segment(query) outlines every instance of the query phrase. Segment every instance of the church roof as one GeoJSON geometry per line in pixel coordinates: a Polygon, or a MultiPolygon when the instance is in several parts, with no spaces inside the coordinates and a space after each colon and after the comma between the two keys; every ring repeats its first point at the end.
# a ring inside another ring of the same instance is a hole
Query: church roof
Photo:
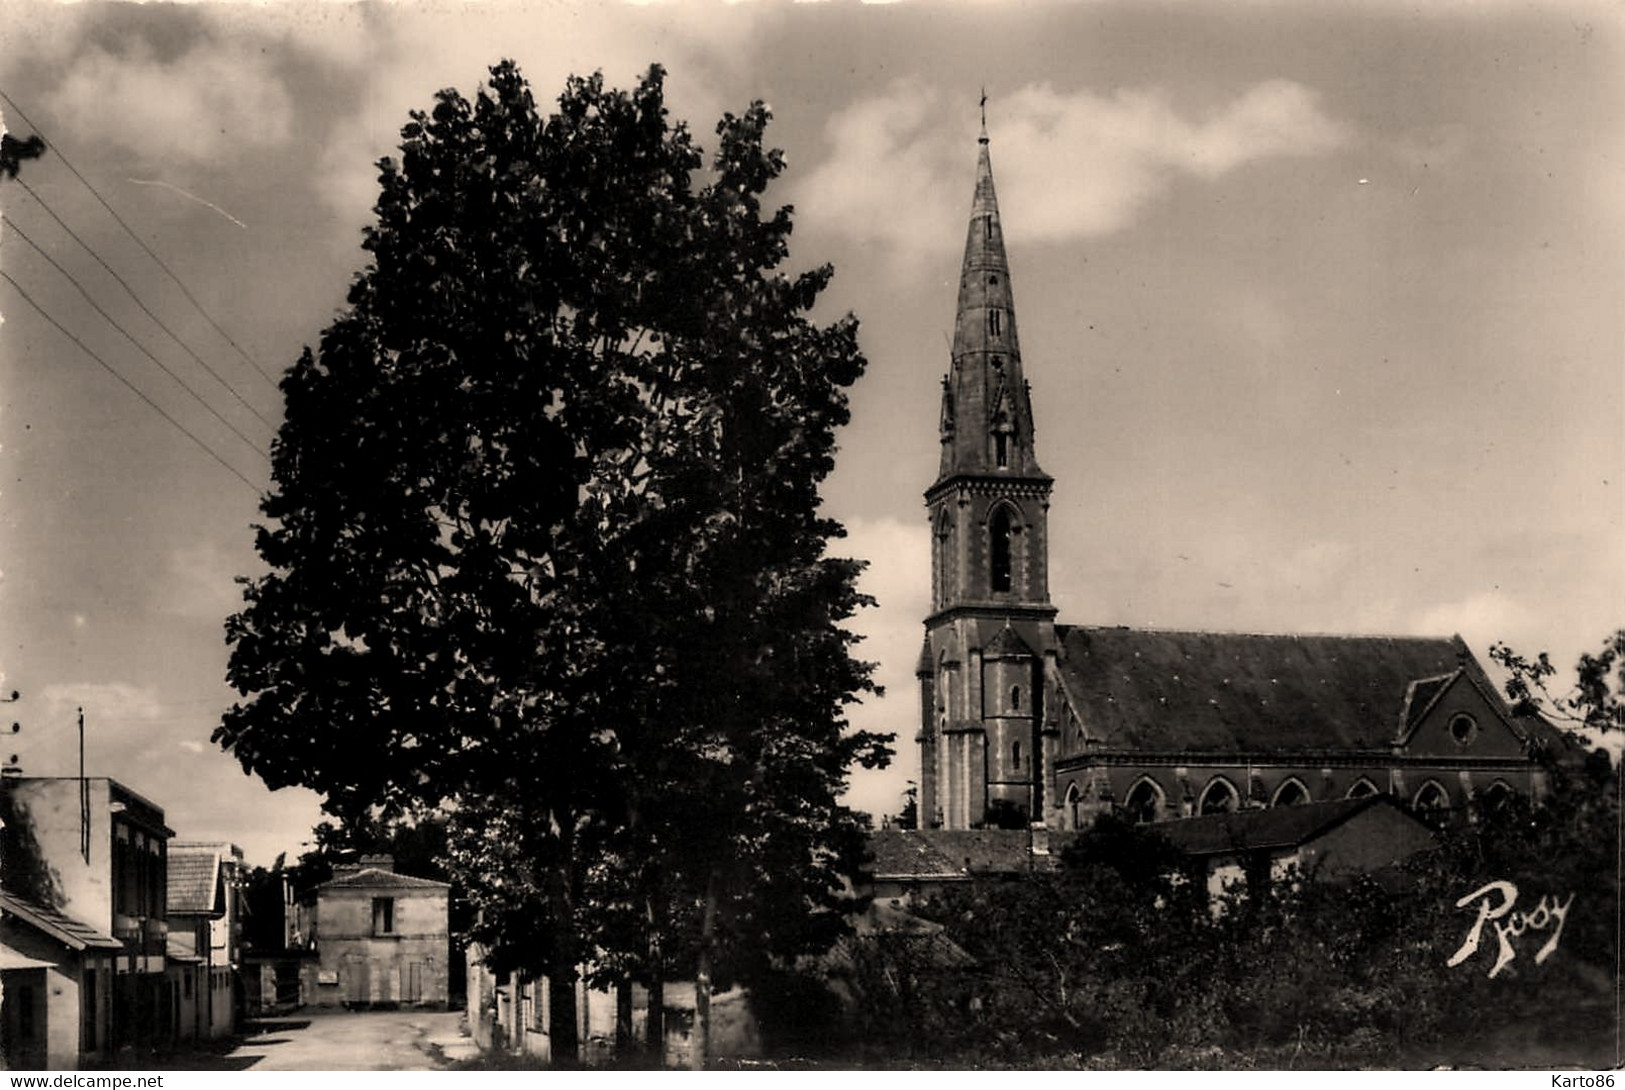
{"type": "Polygon", "coordinates": [[[1151,826],[1152,830],[1187,855],[1209,855],[1281,848],[1293,848],[1313,840],[1374,806],[1400,807],[1385,794],[1365,797],[1243,811],[1178,820],[1151,826]]]}
{"type": "MultiPolygon", "coordinates": [[[[1222,753],[1266,750],[1304,752],[1385,748],[1396,740],[1412,683],[1451,674],[1459,668],[1482,675],[1461,638],[1269,635],[1056,626],[1065,687],[1082,722],[1109,749],[1222,753]]],[[[1493,694],[1493,686],[1481,680],[1481,688],[1493,694]]]]}

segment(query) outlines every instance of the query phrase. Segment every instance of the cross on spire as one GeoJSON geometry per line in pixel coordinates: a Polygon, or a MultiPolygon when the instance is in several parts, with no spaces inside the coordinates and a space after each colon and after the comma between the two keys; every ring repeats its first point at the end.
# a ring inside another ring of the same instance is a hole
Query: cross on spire
{"type": "Polygon", "coordinates": [[[981,90],[980,100],[981,124],[980,142],[985,143],[988,141],[988,137],[986,121],[986,105],[988,98],[984,86],[981,90]]]}

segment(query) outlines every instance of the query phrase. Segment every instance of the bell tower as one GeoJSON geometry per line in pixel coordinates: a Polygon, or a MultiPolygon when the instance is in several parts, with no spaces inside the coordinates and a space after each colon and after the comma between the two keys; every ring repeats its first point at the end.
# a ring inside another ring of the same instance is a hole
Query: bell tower
{"type": "Polygon", "coordinates": [[[924,494],[932,533],[932,604],[918,671],[922,695],[920,820],[924,827],[1024,826],[1042,819],[1049,744],[1044,732],[1043,682],[1055,643],[1047,570],[1047,516],[1052,480],[1037,464],[1029,387],[1024,377],[1011,284],[984,120],[979,143],[976,183],[962,265],[949,371],[942,384],[939,476],[924,494]]]}

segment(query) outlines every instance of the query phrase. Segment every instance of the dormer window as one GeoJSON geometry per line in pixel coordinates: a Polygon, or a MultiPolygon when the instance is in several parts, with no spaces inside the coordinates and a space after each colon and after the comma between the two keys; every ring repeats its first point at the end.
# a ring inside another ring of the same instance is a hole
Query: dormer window
{"type": "Polygon", "coordinates": [[[989,316],[988,321],[990,335],[996,338],[1002,336],[1002,311],[998,308],[991,308],[988,313],[989,316]]]}
{"type": "Polygon", "coordinates": [[[994,236],[993,221],[991,216],[987,216],[984,220],[985,239],[991,241],[994,236]]]}

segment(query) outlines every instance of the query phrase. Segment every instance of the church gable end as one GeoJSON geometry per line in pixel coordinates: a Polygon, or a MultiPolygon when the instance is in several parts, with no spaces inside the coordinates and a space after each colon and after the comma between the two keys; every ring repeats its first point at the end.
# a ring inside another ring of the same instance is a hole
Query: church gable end
{"type": "Polygon", "coordinates": [[[1457,671],[1433,692],[1432,696],[1420,710],[1413,710],[1414,717],[1400,741],[1410,757],[1466,758],[1515,758],[1525,754],[1526,740],[1522,732],[1503,716],[1496,701],[1486,695],[1464,671],[1457,671]]]}

